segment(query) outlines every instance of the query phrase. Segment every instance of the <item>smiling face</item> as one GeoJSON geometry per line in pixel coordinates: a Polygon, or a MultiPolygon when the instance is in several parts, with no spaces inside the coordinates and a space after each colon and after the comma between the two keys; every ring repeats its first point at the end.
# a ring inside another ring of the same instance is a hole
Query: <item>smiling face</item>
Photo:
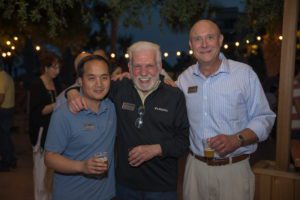
{"type": "Polygon", "coordinates": [[[104,61],[94,60],[90,60],[85,63],[83,67],[83,72],[82,77],[79,78],[80,83],[81,83],[84,96],[87,100],[88,101],[94,101],[98,102],[104,98],[107,94],[109,90],[110,86],[110,78],[108,66],[104,61]]]}
{"type": "Polygon", "coordinates": [[[129,70],[133,81],[136,87],[141,91],[145,93],[146,93],[153,89],[155,85],[159,79],[159,74],[161,70],[161,66],[160,65],[157,61],[156,54],[155,50],[149,49],[144,49],[137,51],[133,52],[131,61],[129,64],[129,70]]]}
{"type": "Polygon", "coordinates": [[[201,66],[208,67],[215,67],[219,62],[219,57],[220,49],[222,45],[223,41],[223,35],[221,34],[219,29],[216,24],[211,21],[207,20],[201,20],[195,24],[192,28],[190,32],[190,36],[189,43],[190,47],[193,51],[193,53],[198,62],[201,66]]]}

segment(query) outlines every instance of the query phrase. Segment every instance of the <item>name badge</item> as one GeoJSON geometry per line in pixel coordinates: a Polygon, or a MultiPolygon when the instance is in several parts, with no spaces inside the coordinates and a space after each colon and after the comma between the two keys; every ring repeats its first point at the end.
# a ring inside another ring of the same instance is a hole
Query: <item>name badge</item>
{"type": "Polygon", "coordinates": [[[85,125],[84,123],[84,130],[86,131],[90,131],[95,129],[95,125],[90,123],[86,123],[85,125]]]}
{"type": "Polygon", "coordinates": [[[124,110],[134,111],[135,109],[135,104],[127,103],[128,102],[123,102],[122,107],[123,111],[124,110]]]}
{"type": "Polygon", "coordinates": [[[188,87],[188,93],[196,93],[198,88],[198,86],[190,86],[192,87],[188,87]]]}

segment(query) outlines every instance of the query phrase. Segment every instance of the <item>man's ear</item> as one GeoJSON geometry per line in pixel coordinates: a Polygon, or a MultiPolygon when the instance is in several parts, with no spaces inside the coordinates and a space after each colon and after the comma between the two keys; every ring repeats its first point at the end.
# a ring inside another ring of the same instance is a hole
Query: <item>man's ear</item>
{"type": "Polygon", "coordinates": [[[160,75],[162,73],[162,69],[163,69],[162,63],[158,65],[158,70],[160,75]]]}
{"type": "Polygon", "coordinates": [[[224,36],[221,34],[220,34],[219,38],[219,42],[220,48],[223,44],[223,42],[224,36]]]}
{"type": "Polygon", "coordinates": [[[131,74],[131,66],[129,62],[128,64],[128,69],[131,74]]]}

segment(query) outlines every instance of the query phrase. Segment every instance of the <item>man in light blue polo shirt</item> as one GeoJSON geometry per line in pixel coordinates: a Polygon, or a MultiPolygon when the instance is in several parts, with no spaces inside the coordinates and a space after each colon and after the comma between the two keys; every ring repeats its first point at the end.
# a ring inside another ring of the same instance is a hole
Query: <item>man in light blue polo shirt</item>
{"type": "Polygon", "coordinates": [[[110,87],[109,63],[102,57],[97,55],[91,55],[84,58],[81,62],[78,69],[79,82],[81,86],[83,95],[88,105],[88,109],[82,111],[75,115],[70,112],[66,104],[63,105],[53,113],[51,120],[45,145],[45,162],[48,167],[55,170],[53,190],[53,200],[111,200],[115,195],[114,153],[113,153],[116,130],[116,118],[115,109],[113,103],[106,97],[110,87]],[[94,155],[100,152],[107,152],[108,156],[108,163],[103,161],[94,155]]]}

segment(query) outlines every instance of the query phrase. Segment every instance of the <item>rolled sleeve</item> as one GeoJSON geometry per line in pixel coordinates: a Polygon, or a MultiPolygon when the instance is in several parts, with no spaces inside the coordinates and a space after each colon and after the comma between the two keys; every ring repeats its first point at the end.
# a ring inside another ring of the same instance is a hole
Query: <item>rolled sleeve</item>
{"type": "Polygon", "coordinates": [[[247,126],[247,128],[248,128],[255,132],[259,140],[259,141],[263,141],[267,139],[272,128],[274,124],[276,115],[275,114],[270,108],[267,100],[265,95],[258,78],[254,72],[250,71],[249,81],[250,89],[248,95],[248,99],[247,103],[249,110],[249,116],[250,120],[247,126]]]}

